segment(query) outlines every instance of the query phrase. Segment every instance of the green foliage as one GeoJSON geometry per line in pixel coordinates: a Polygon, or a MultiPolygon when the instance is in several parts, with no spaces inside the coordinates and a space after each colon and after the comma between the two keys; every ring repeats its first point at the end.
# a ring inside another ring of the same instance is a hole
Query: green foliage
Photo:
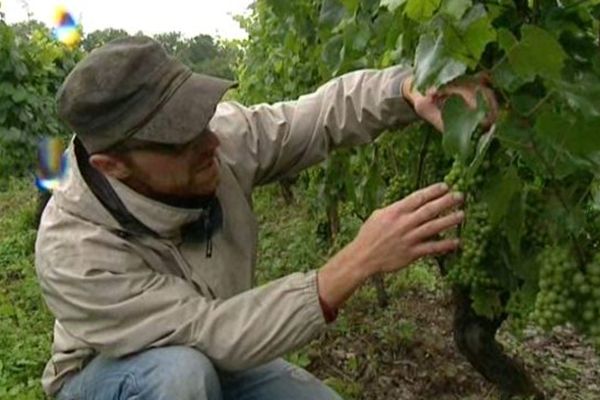
{"type": "Polygon", "coordinates": [[[449,98],[446,102],[443,112],[444,129],[443,144],[446,152],[455,156],[463,161],[467,160],[471,155],[472,150],[471,137],[477,127],[485,117],[485,111],[481,106],[475,113],[469,108],[460,96],[454,95],[449,98]]]}
{"type": "Polygon", "coordinates": [[[180,32],[169,32],[155,35],[154,39],[161,43],[166,50],[186,64],[195,72],[201,73],[233,80],[234,78],[233,67],[239,55],[239,48],[236,41],[216,41],[209,35],[202,34],[188,39],[183,37],[180,32]]]}
{"type": "Polygon", "coordinates": [[[40,381],[41,374],[50,353],[53,319],[43,303],[36,277],[33,262],[33,251],[36,232],[33,228],[33,222],[35,210],[35,190],[29,180],[11,181],[6,192],[0,192],[0,354],[0,399],[43,399],[40,381]]]}
{"type": "Polygon", "coordinates": [[[96,48],[100,47],[105,44],[113,40],[129,37],[130,36],[128,32],[122,29],[107,28],[105,29],[97,30],[85,35],[83,39],[81,44],[84,50],[89,53],[96,48]]]}
{"type": "Polygon", "coordinates": [[[41,137],[46,136],[66,137],[68,132],[57,120],[54,103],[55,93],[67,74],[81,56],[80,51],[73,51],[52,39],[50,31],[34,21],[26,24],[21,24],[13,28],[0,19],[0,190],[7,185],[7,178],[11,175],[17,176],[33,170],[35,159],[35,146],[41,137]]]}
{"type": "MultiPolygon", "coordinates": [[[[300,0],[294,9],[277,0],[257,0],[251,15],[242,21],[249,34],[240,71],[241,82],[240,97],[247,102],[274,101],[293,98],[344,72],[364,67],[384,67],[394,64],[412,64],[417,88],[439,87],[455,80],[479,80],[486,75],[500,102],[500,115],[493,129],[483,133],[477,126],[483,115],[481,102],[475,113],[456,97],[446,101],[443,113],[447,131],[442,141],[421,124],[401,134],[389,133],[368,148],[348,150],[335,155],[323,167],[311,170],[306,177],[316,196],[314,205],[322,210],[338,204],[364,219],[370,212],[420,186],[442,179],[456,157],[450,182],[467,192],[467,222],[459,233],[465,243],[462,253],[448,261],[451,273],[449,281],[469,288],[477,311],[489,316],[507,312],[516,320],[527,321],[534,310],[537,316],[555,312],[541,283],[550,265],[543,253],[560,248],[575,276],[597,290],[595,268],[600,237],[598,210],[598,172],[600,165],[600,20],[600,4],[596,1],[486,1],[464,0],[421,1],[403,0],[300,0]]],[[[559,301],[583,312],[568,312],[560,318],[544,318],[546,328],[565,321],[574,324],[597,341],[600,337],[592,322],[599,314],[593,290],[584,292],[553,290],[559,301]]]]}
{"type": "MultiPolygon", "coordinates": [[[[36,160],[36,145],[43,136],[69,138],[71,131],[60,123],[57,117],[55,107],[55,94],[69,72],[85,54],[111,40],[129,36],[126,31],[110,28],[89,33],[84,38],[81,48],[70,49],[54,39],[49,29],[38,21],[33,20],[12,25],[6,24],[0,14],[0,190],[5,190],[9,176],[20,176],[33,172],[36,160]]],[[[214,41],[212,37],[205,35],[200,35],[190,39],[182,38],[180,33],[173,32],[155,36],[165,47],[195,71],[234,80],[233,66],[239,56],[240,48],[236,41],[214,41]]]]}
{"type": "MultiPolygon", "coordinates": [[[[190,67],[193,71],[232,80],[236,78],[232,69],[240,55],[240,49],[237,41],[215,41],[212,36],[203,34],[190,38],[184,38],[180,32],[173,31],[165,33],[156,34],[153,38],[163,45],[166,50],[190,67]]],[[[85,36],[82,42],[83,49],[88,52],[113,40],[132,36],[127,32],[121,29],[108,28],[91,32],[85,36]]],[[[142,32],[136,32],[136,36],[145,34],[142,32]]]]}

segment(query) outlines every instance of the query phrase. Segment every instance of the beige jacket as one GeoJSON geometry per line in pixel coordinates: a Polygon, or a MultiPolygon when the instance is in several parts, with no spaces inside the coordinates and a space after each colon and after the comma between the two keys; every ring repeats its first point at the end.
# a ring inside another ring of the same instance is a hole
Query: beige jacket
{"type": "Polygon", "coordinates": [[[36,268],[46,302],[56,318],[52,356],[45,369],[42,381],[45,390],[50,396],[59,390],[66,376],[79,370],[97,353],[118,357],[152,347],[171,345],[193,346],[211,359],[217,367],[226,370],[238,370],[260,365],[308,342],[326,325],[318,302],[315,272],[293,274],[263,286],[253,288],[257,243],[257,221],[252,211],[251,194],[254,186],[275,181],[321,161],[336,147],[362,144],[372,141],[382,130],[407,124],[416,116],[400,95],[401,84],[408,72],[396,67],[380,71],[372,70],[354,72],[333,80],[316,91],[295,101],[247,108],[234,102],[221,103],[209,125],[222,142],[218,153],[221,182],[217,191],[224,215],[223,227],[213,235],[213,256],[207,259],[204,245],[193,245],[182,240],[179,227],[199,217],[200,210],[180,209],[145,198],[117,181],[110,182],[130,212],[159,234],[161,238],[119,235],[120,226],[89,190],[78,169],[72,146],[68,149],[71,168],[69,175],[55,192],[43,215],[36,245],[36,268]]]}

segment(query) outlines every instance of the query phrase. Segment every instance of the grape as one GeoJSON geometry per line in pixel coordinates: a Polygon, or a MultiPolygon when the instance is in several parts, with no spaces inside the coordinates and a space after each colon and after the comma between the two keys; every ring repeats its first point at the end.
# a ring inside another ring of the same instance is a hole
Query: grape
{"type": "Polygon", "coordinates": [[[475,179],[466,175],[467,169],[463,162],[457,159],[453,163],[451,168],[447,175],[445,176],[444,181],[447,184],[455,191],[468,192],[471,187],[475,184],[475,179]]]}
{"type": "Polygon", "coordinates": [[[546,329],[566,323],[578,307],[574,298],[576,287],[580,290],[584,284],[585,278],[578,270],[577,264],[567,248],[556,246],[548,246],[537,256],[537,261],[540,267],[540,290],[536,298],[535,309],[532,317],[539,325],[546,329]]]}
{"type": "Polygon", "coordinates": [[[460,230],[461,251],[448,260],[448,282],[469,289],[472,295],[481,289],[511,290],[510,297],[502,308],[513,317],[511,323],[522,328],[531,320],[547,330],[555,326],[571,323],[589,337],[600,348],[600,252],[595,245],[587,251],[598,252],[584,269],[572,252],[572,243],[565,242],[560,230],[550,227],[548,219],[556,204],[549,203],[544,180],[538,180],[535,185],[524,187],[525,211],[525,228],[522,244],[523,253],[527,252],[527,257],[533,256],[539,268],[538,285],[539,289],[533,305],[528,295],[518,296],[513,288],[504,288],[506,270],[499,274],[500,280],[490,272],[502,257],[509,267],[512,260],[498,252],[496,245],[496,236],[505,234],[502,225],[493,232],[489,222],[487,204],[479,198],[485,191],[483,175],[489,166],[484,164],[474,176],[470,173],[468,166],[456,159],[444,179],[451,189],[466,193],[465,222],[460,230]]]}
{"type": "Polygon", "coordinates": [[[410,193],[412,188],[408,176],[404,175],[395,175],[391,177],[391,178],[384,195],[384,204],[390,204],[402,198],[406,197],[410,193]]]}
{"type": "Polygon", "coordinates": [[[582,329],[589,335],[597,346],[600,347],[600,286],[594,283],[600,281],[600,253],[597,253],[590,262],[586,265],[585,274],[585,281],[576,287],[583,300],[583,310],[582,317],[583,323],[577,325],[582,325],[582,329]]]}
{"type": "Polygon", "coordinates": [[[461,235],[462,250],[459,254],[458,258],[451,263],[448,278],[455,283],[465,287],[488,287],[494,285],[494,281],[484,269],[483,261],[485,257],[487,244],[491,231],[489,226],[488,219],[487,206],[483,203],[476,203],[469,206],[466,211],[466,222],[462,230],[461,235]]]}
{"type": "Polygon", "coordinates": [[[545,208],[547,200],[537,189],[531,189],[527,191],[526,218],[527,222],[526,227],[527,231],[526,238],[528,245],[537,248],[542,248],[551,241],[549,234],[545,208]]]}

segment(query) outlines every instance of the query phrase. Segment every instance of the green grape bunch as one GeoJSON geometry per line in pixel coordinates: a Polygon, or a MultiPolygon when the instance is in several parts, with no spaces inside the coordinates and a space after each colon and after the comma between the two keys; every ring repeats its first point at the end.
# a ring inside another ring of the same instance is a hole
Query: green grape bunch
{"type": "Polygon", "coordinates": [[[493,279],[485,269],[484,261],[489,250],[489,241],[492,231],[490,226],[487,205],[483,202],[475,200],[473,195],[476,191],[476,187],[484,180],[481,175],[472,176],[468,174],[468,168],[459,160],[455,160],[444,180],[453,190],[462,192],[466,194],[467,202],[465,209],[465,222],[460,231],[461,245],[461,250],[457,257],[451,260],[448,278],[452,283],[472,289],[492,287],[495,283],[493,279]]]}
{"type": "Polygon", "coordinates": [[[530,245],[537,248],[544,247],[544,245],[552,241],[547,228],[547,221],[544,217],[545,209],[544,210],[545,201],[544,197],[539,193],[530,193],[527,198],[527,219],[529,222],[526,227],[527,231],[526,237],[530,245]]]}
{"type": "Polygon", "coordinates": [[[395,175],[391,177],[389,183],[386,188],[383,199],[383,204],[390,204],[410,194],[412,188],[410,179],[407,175],[403,174],[399,175],[395,175]]]}
{"type": "Polygon", "coordinates": [[[563,246],[548,246],[536,257],[540,268],[539,289],[532,315],[532,319],[543,328],[547,329],[567,323],[576,310],[577,305],[575,297],[578,286],[574,285],[576,279],[579,284],[584,284],[585,278],[580,282],[581,276],[578,272],[577,262],[567,247],[563,246]]]}
{"type": "Polygon", "coordinates": [[[581,317],[577,318],[577,322],[581,325],[581,329],[587,333],[592,339],[595,345],[600,349],[600,253],[596,253],[592,260],[587,264],[584,272],[578,272],[572,277],[573,286],[581,302],[581,317]]]}
{"type": "Polygon", "coordinates": [[[444,182],[449,185],[452,189],[456,191],[465,192],[472,187],[474,183],[473,179],[467,176],[466,171],[466,166],[460,160],[456,159],[452,165],[448,173],[444,178],[444,182]]]}
{"type": "Polygon", "coordinates": [[[486,270],[484,261],[489,250],[489,242],[491,231],[488,220],[488,213],[485,203],[475,203],[468,206],[466,210],[466,221],[460,232],[461,242],[461,250],[457,257],[450,264],[450,269],[448,275],[449,280],[464,287],[475,288],[492,287],[494,284],[494,280],[486,270]]]}

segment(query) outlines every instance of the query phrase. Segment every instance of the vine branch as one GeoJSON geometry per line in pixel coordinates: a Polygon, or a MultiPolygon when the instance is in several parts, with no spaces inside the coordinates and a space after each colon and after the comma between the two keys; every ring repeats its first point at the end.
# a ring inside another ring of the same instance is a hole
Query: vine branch
{"type": "Polygon", "coordinates": [[[527,118],[531,117],[534,114],[554,95],[555,91],[551,90],[530,110],[525,114],[523,115],[527,118]]]}
{"type": "Polygon", "coordinates": [[[415,184],[415,189],[413,190],[418,190],[422,185],[426,159],[431,138],[431,130],[429,129],[425,135],[422,145],[420,150],[418,163],[415,184]]]}

